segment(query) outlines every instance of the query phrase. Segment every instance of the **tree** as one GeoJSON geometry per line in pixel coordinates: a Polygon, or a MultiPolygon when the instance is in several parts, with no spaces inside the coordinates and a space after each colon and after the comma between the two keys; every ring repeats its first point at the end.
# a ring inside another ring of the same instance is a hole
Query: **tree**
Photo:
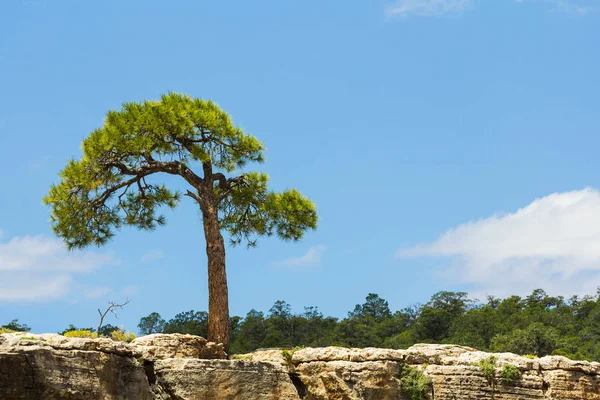
{"type": "Polygon", "coordinates": [[[267,328],[263,312],[252,309],[240,324],[240,329],[236,339],[232,346],[232,350],[236,353],[243,353],[254,350],[260,347],[264,340],[267,334],[267,328]]]}
{"type": "Polygon", "coordinates": [[[415,325],[416,334],[419,340],[426,341],[431,340],[436,343],[440,343],[444,339],[448,337],[453,316],[450,312],[444,309],[433,308],[429,306],[424,306],[415,325]]]}
{"type": "Polygon", "coordinates": [[[498,316],[495,310],[490,305],[488,300],[488,304],[479,308],[474,308],[468,311],[463,315],[455,319],[452,323],[452,331],[451,342],[457,344],[473,347],[483,350],[488,350],[491,342],[495,335],[499,333],[500,329],[498,321],[498,316]]]}
{"type": "Polygon", "coordinates": [[[160,315],[160,314],[156,312],[152,312],[152,313],[145,317],[141,318],[138,327],[140,334],[145,335],[162,332],[164,330],[166,322],[160,315]]]}
{"type": "Polygon", "coordinates": [[[113,334],[112,333],[117,331],[121,331],[120,327],[109,324],[105,324],[107,325],[103,325],[100,329],[99,336],[104,336],[109,337],[113,334]]]}
{"type": "Polygon", "coordinates": [[[0,329],[5,329],[10,331],[23,332],[28,332],[32,329],[31,328],[25,324],[18,323],[18,319],[14,319],[9,323],[0,327],[0,329]]]}
{"type": "Polygon", "coordinates": [[[440,291],[435,293],[427,304],[431,308],[444,310],[451,314],[455,318],[463,314],[468,307],[474,301],[467,299],[467,292],[458,292],[440,291]]]}
{"type": "Polygon", "coordinates": [[[83,157],[79,160],[70,160],[60,174],[61,182],[52,186],[44,202],[51,206],[51,219],[55,233],[64,240],[70,250],[93,245],[103,245],[114,236],[116,230],[126,225],[145,230],[152,230],[165,223],[165,217],[156,213],[161,206],[175,208],[182,197],[180,192],[154,182],[159,174],[178,176],[188,185],[185,194],[198,204],[202,215],[208,263],[209,327],[208,339],[229,345],[229,314],[224,241],[220,230],[228,231],[233,245],[246,241],[249,246],[255,245],[258,237],[275,235],[284,240],[299,240],[307,229],[316,229],[317,214],[313,203],[294,189],[278,193],[267,190],[268,177],[265,173],[239,172],[248,162],[263,162],[264,145],[233,124],[229,115],[212,102],[169,93],[157,101],[132,102],[124,104],[120,111],[109,111],[103,126],[90,134],[83,142],[83,157]]]}
{"type": "Polygon", "coordinates": [[[538,322],[534,322],[525,329],[521,330],[515,330],[509,334],[501,335],[497,335],[492,341],[492,350],[497,351],[504,351],[513,352],[519,354],[533,354],[541,357],[552,353],[555,349],[559,348],[562,343],[560,336],[555,329],[538,322]]]}
{"type": "Polygon", "coordinates": [[[369,293],[366,298],[364,303],[361,305],[356,305],[354,311],[349,313],[349,317],[354,318],[373,318],[376,322],[380,322],[384,319],[391,317],[391,312],[389,308],[388,303],[385,299],[381,298],[377,294],[369,293]]]}
{"type": "Polygon", "coordinates": [[[292,347],[294,332],[293,318],[290,305],[284,301],[278,300],[274,304],[270,309],[266,320],[267,332],[262,344],[265,347],[292,347]]]}
{"type": "Polygon", "coordinates": [[[103,329],[103,323],[104,319],[110,311],[114,316],[118,318],[116,313],[116,309],[122,309],[125,305],[129,304],[130,300],[126,298],[126,301],[122,303],[117,303],[110,300],[109,305],[104,312],[99,309],[97,310],[100,316],[99,324],[97,330],[98,336],[102,336],[106,333],[110,334],[112,325],[108,325],[103,333],[102,327],[103,329]]]}
{"type": "Polygon", "coordinates": [[[165,323],[163,331],[165,333],[178,333],[191,334],[206,337],[208,332],[208,319],[209,317],[207,313],[203,311],[198,311],[190,310],[190,311],[178,313],[174,318],[165,323]]]}

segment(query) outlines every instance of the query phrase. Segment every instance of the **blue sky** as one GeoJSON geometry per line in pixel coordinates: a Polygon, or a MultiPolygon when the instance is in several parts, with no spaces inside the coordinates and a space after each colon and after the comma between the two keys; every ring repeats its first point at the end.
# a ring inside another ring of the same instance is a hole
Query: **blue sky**
{"type": "Polygon", "coordinates": [[[63,330],[67,325],[96,326],[98,309],[110,301],[133,300],[116,318],[106,321],[135,331],[139,318],[155,311],[168,319],[180,311],[207,309],[206,261],[200,213],[187,197],[177,210],[166,212],[168,225],[152,233],[124,230],[106,247],[68,254],[51,232],[48,209],[40,202],[68,158],[81,156],[80,141],[102,124],[105,112],[127,101],[154,99],[171,90],[215,101],[231,114],[235,122],[265,142],[267,161],[257,168],[270,174],[273,189],[298,188],[318,205],[320,228],[295,244],[264,238],[257,249],[229,248],[227,253],[231,314],[244,315],[252,308],[267,311],[276,300],[286,300],[297,311],[316,304],[324,314],[342,317],[370,292],[379,293],[394,310],[426,300],[438,290],[468,290],[473,296],[523,294],[540,286],[555,294],[592,293],[600,280],[600,157],[600,95],[600,4],[584,0],[432,0],[201,2],[34,0],[15,0],[0,3],[0,276],[0,325],[16,317],[38,332],[63,330]]]}

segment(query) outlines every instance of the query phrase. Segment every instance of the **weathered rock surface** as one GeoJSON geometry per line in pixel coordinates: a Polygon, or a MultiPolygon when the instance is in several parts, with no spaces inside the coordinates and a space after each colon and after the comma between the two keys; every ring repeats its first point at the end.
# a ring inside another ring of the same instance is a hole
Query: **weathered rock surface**
{"type": "Polygon", "coordinates": [[[269,400],[298,400],[299,396],[288,374],[280,364],[239,360],[166,359],[155,362],[154,369],[158,384],[169,396],[157,398],[177,400],[215,400],[219,399],[244,400],[264,399],[269,400]]]}
{"type": "Polygon", "coordinates": [[[88,339],[66,338],[59,335],[41,335],[1,334],[0,339],[0,399],[13,400],[62,399],[68,400],[91,399],[129,399],[152,400],[153,396],[144,370],[136,359],[137,353],[133,347],[107,339],[88,339]]]}
{"type": "Polygon", "coordinates": [[[213,359],[226,359],[227,357],[222,344],[218,344],[213,342],[209,342],[205,339],[201,337],[187,334],[153,334],[134,339],[131,344],[136,348],[141,351],[143,359],[152,359],[183,358],[213,359]]]}
{"type": "Polygon", "coordinates": [[[20,334],[0,334],[0,400],[181,400],[254,399],[277,400],[299,399],[298,394],[287,372],[281,364],[238,360],[224,360],[225,356],[222,346],[191,335],[152,335],[140,338],[130,344],[104,339],[67,338],[54,334],[35,335],[19,333],[20,334]]]}
{"type": "Polygon", "coordinates": [[[484,399],[507,400],[600,400],[600,363],[593,362],[573,361],[561,356],[553,356],[531,359],[508,353],[494,354],[497,359],[496,375],[498,379],[504,365],[511,364],[521,371],[521,378],[511,383],[501,384],[499,378],[492,388],[478,366],[480,360],[489,358],[490,354],[466,347],[451,345],[430,345],[420,344],[405,350],[373,349],[350,349],[333,347],[317,349],[302,349],[292,355],[292,366],[306,386],[307,399],[403,399],[401,386],[398,380],[400,366],[405,365],[421,370],[432,382],[430,399],[439,400],[479,400],[484,399]]]}
{"type": "Polygon", "coordinates": [[[504,365],[511,364],[520,370],[521,378],[503,385],[499,380],[492,386],[477,366],[480,360],[489,358],[490,354],[466,347],[449,345],[416,345],[406,350],[374,349],[352,349],[333,347],[288,351],[284,359],[281,349],[265,350],[226,359],[222,346],[192,335],[151,335],[139,338],[129,344],[105,339],[88,339],[68,338],[53,334],[35,335],[21,334],[0,334],[0,400],[60,399],[65,400],[93,399],[122,400],[215,400],[219,399],[312,400],[338,399],[351,400],[371,400],[406,399],[402,393],[400,371],[406,366],[417,368],[431,379],[431,400],[600,400],[600,364],[571,360],[557,356],[531,359],[507,353],[495,354],[498,378],[504,365]]]}

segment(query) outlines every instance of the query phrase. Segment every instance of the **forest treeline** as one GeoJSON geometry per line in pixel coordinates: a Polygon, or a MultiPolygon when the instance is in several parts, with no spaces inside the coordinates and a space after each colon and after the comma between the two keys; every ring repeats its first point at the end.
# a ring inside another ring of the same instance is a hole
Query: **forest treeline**
{"type": "MultiPolygon", "coordinates": [[[[548,296],[543,289],[536,289],[527,297],[512,296],[504,299],[489,296],[485,302],[469,299],[467,293],[443,291],[434,294],[427,303],[392,312],[387,301],[376,294],[369,294],[363,304],[359,304],[342,319],[323,316],[317,307],[305,307],[303,313],[293,314],[290,305],[284,301],[276,301],[267,314],[253,309],[243,318],[235,316],[231,318],[232,343],[230,353],[246,353],[260,348],[310,346],[378,347],[404,349],[416,343],[448,343],[464,345],[487,351],[508,352],[525,355],[563,355],[570,358],[600,361],[600,295],[574,296],[569,298],[548,296]]],[[[167,333],[188,333],[207,337],[207,312],[191,311],[178,314],[168,321],[163,320],[157,312],[141,319],[138,328],[142,334],[162,332],[167,333]]]]}
{"type": "MultiPolygon", "coordinates": [[[[467,293],[443,291],[434,294],[427,303],[392,312],[387,301],[376,294],[368,294],[364,303],[356,305],[344,319],[323,316],[317,307],[304,307],[304,312],[295,314],[290,304],[277,300],[267,314],[253,309],[244,317],[234,316],[230,318],[232,338],[230,353],[235,354],[245,353],[261,348],[279,347],[290,348],[302,346],[319,347],[325,346],[407,348],[416,343],[447,343],[464,345],[487,351],[539,356],[550,355],[562,355],[575,359],[600,361],[600,288],[596,295],[561,297],[550,297],[540,288],[525,297],[513,296],[503,299],[489,296],[485,302],[469,299],[467,293]]],[[[138,327],[140,334],[161,333],[186,333],[207,337],[208,317],[207,312],[190,310],[178,314],[167,322],[156,311],[141,319],[138,327]]],[[[29,330],[28,326],[14,321],[2,327],[12,330],[29,330]]],[[[101,328],[101,335],[108,335],[119,327],[106,325],[101,328]]],[[[77,328],[71,325],[63,333],[77,328]]]]}

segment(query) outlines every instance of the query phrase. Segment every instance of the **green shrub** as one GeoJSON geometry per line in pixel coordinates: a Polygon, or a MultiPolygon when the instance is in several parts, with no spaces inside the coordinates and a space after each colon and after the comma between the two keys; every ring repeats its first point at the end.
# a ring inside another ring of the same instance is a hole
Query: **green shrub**
{"type": "Polygon", "coordinates": [[[63,336],[71,338],[97,338],[98,334],[95,332],[91,332],[91,330],[83,329],[79,329],[81,330],[74,330],[68,331],[63,334],[63,336]]]}
{"type": "Polygon", "coordinates": [[[515,366],[511,364],[505,364],[501,372],[500,378],[500,382],[505,385],[511,384],[520,379],[521,377],[521,373],[519,369],[515,366]]]}
{"type": "Polygon", "coordinates": [[[0,334],[5,333],[12,333],[17,332],[11,329],[5,328],[4,328],[0,328],[0,334]]]}
{"type": "Polygon", "coordinates": [[[282,357],[287,364],[290,365],[292,364],[293,350],[291,351],[284,349],[281,354],[282,356],[282,357]]]}
{"type": "Polygon", "coordinates": [[[427,377],[418,369],[403,365],[400,372],[400,388],[403,395],[409,400],[426,400],[431,392],[431,380],[427,377]]]}
{"type": "Polygon", "coordinates": [[[117,341],[121,341],[129,343],[129,342],[133,341],[136,337],[135,333],[130,332],[126,332],[123,330],[119,329],[111,332],[111,336],[112,340],[117,341]]]}
{"type": "Polygon", "coordinates": [[[529,359],[534,359],[538,358],[538,356],[531,354],[526,354],[522,356],[529,359]]]}
{"type": "Polygon", "coordinates": [[[495,372],[497,357],[491,356],[487,359],[483,359],[479,361],[479,367],[488,383],[492,387],[494,387],[496,383],[495,372]]]}

